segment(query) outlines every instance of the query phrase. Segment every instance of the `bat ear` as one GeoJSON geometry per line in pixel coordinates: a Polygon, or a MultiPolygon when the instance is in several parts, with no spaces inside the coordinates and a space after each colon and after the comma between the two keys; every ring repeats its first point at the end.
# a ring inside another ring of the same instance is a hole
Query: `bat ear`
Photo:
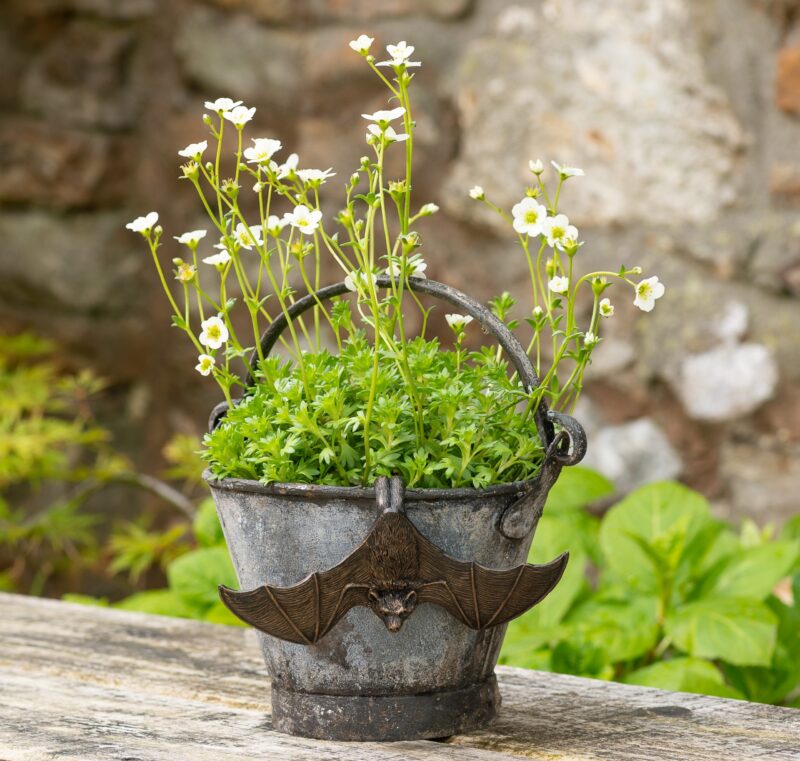
{"type": "Polygon", "coordinates": [[[409,610],[413,609],[417,603],[417,593],[414,589],[410,590],[404,595],[403,600],[404,607],[409,610]]]}

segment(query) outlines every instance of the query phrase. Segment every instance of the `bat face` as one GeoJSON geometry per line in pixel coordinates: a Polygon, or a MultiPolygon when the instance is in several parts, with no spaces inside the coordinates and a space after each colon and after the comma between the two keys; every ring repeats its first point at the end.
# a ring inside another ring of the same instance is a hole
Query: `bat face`
{"type": "Polygon", "coordinates": [[[400,631],[404,622],[416,608],[417,600],[417,594],[413,589],[393,590],[379,590],[374,588],[369,590],[368,599],[369,606],[376,615],[380,617],[389,631],[395,633],[400,631]]]}

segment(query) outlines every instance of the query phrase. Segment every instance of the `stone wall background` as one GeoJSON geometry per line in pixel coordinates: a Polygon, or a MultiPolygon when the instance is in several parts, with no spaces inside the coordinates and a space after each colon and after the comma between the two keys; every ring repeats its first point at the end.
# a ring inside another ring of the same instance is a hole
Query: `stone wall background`
{"type": "Polygon", "coordinates": [[[529,158],[554,159],[585,168],[588,177],[570,182],[562,204],[589,243],[582,254],[593,268],[607,263],[639,263],[667,284],[667,295],[649,317],[620,302],[598,354],[580,416],[591,432],[590,463],[617,477],[622,489],[647,479],[678,476],[710,495],[720,514],[780,521],[797,510],[800,463],[800,1],[787,0],[111,0],[4,0],[0,10],[0,330],[32,328],[58,340],[65,364],[89,364],[111,381],[100,407],[120,443],[145,471],[158,468],[162,443],[174,431],[198,431],[217,394],[193,371],[193,355],[168,325],[168,312],[141,241],[123,229],[125,221],[156,207],[169,236],[202,225],[189,189],[179,182],[177,148],[203,138],[202,100],[226,95],[259,107],[251,134],[277,137],[308,166],[333,168],[346,178],[364,152],[361,112],[385,106],[384,93],[347,42],[362,32],[376,36],[376,46],[406,38],[424,63],[415,81],[418,127],[415,199],[440,203],[442,211],[422,225],[429,274],[486,299],[507,288],[524,297],[525,265],[513,241],[465,193],[476,182],[503,206],[521,198],[529,158]]]}

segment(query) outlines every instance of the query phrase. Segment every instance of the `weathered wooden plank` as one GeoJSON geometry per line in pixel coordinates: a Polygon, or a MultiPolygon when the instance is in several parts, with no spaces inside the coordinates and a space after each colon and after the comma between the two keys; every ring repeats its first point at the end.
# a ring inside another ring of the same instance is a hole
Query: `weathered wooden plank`
{"type": "Polygon", "coordinates": [[[800,711],[507,668],[498,670],[504,702],[499,720],[485,731],[451,738],[447,743],[425,742],[370,744],[325,743],[286,736],[271,730],[268,681],[254,637],[245,630],[0,594],[0,761],[42,761],[49,759],[153,761],[186,759],[232,761],[257,758],[313,761],[423,759],[434,761],[499,761],[521,757],[562,761],[692,759],[767,759],[800,760],[800,711]]]}

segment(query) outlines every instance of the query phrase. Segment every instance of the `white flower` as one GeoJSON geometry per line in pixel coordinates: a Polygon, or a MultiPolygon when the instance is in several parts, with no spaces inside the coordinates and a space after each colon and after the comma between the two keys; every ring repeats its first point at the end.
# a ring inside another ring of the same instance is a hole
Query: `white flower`
{"type": "Polygon", "coordinates": [[[202,331],[199,337],[199,342],[203,345],[211,349],[218,349],[228,340],[229,334],[226,326],[222,319],[218,316],[214,316],[202,321],[201,326],[202,331]]]}
{"type": "Polygon", "coordinates": [[[249,108],[242,105],[238,105],[222,113],[223,118],[233,123],[238,128],[242,127],[253,118],[253,116],[256,110],[255,107],[249,108]]]}
{"type": "Polygon", "coordinates": [[[305,234],[310,234],[316,230],[322,217],[322,213],[319,209],[312,210],[302,204],[295,207],[293,211],[285,214],[284,219],[290,224],[305,234]]]}
{"type": "Polygon", "coordinates": [[[235,229],[233,235],[235,242],[242,248],[251,251],[253,247],[262,243],[262,238],[263,232],[260,225],[249,226],[243,223],[239,223],[235,229]]]}
{"type": "Polygon", "coordinates": [[[439,206],[434,203],[425,203],[420,209],[418,213],[419,216],[429,216],[439,211],[439,206]]]}
{"type": "Polygon", "coordinates": [[[591,347],[597,344],[600,340],[598,336],[594,333],[590,331],[587,331],[584,336],[584,345],[587,347],[591,347]]]}
{"type": "Polygon", "coordinates": [[[130,223],[126,224],[126,228],[135,232],[139,232],[146,236],[157,222],[159,217],[158,212],[153,211],[144,216],[138,217],[130,223]]]}
{"type": "Polygon", "coordinates": [[[229,98],[219,98],[214,101],[206,101],[204,105],[207,110],[219,113],[229,111],[242,104],[242,101],[234,101],[229,98]]]}
{"type": "Polygon", "coordinates": [[[196,158],[198,155],[202,155],[208,147],[208,143],[205,140],[198,143],[192,143],[182,150],[178,151],[178,155],[184,157],[192,159],[196,158]]]}
{"type": "Polygon", "coordinates": [[[381,123],[387,123],[405,114],[406,110],[404,107],[398,107],[391,110],[381,110],[377,111],[372,114],[362,114],[362,117],[370,121],[381,123]]]}
{"type": "Polygon", "coordinates": [[[282,144],[279,140],[268,138],[256,138],[251,140],[253,146],[245,149],[243,154],[249,163],[263,163],[269,161],[275,153],[282,148],[282,144]]]}
{"type": "Polygon", "coordinates": [[[278,166],[274,167],[274,171],[276,171],[278,179],[283,179],[288,177],[296,171],[299,161],[299,157],[297,153],[291,153],[284,163],[278,166]]]}
{"type": "Polygon", "coordinates": [[[536,318],[540,317],[543,313],[543,311],[542,307],[537,305],[533,308],[532,313],[535,318],[536,318]]]}
{"type": "Polygon", "coordinates": [[[207,235],[207,231],[202,229],[186,232],[179,236],[173,236],[180,244],[184,244],[193,249],[197,247],[199,241],[207,235]]]}
{"type": "Polygon", "coordinates": [[[634,305],[643,311],[648,312],[652,311],[655,305],[655,301],[663,296],[665,292],[665,288],[656,275],[639,282],[635,287],[636,295],[634,301],[634,305]]]}
{"type": "Polygon", "coordinates": [[[215,359],[211,355],[205,354],[200,354],[198,357],[198,364],[194,367],[201,375],[206,376],[210,375],[215,364],[215,359]]]}
{"type": "Polygon", "coordinates": [[[349,42],[349,45],[351,49],[364,55],[368,53],[370,47],[374,40],[374,38],[370,37],[365,34],[361,34],[358,38],[349,42]]]}
{"type": "Polygon", "coordinates": [[[175,273],[175,279],[183,283],[187,283],[192,281],[196,274],[196,267],[193,265],[178,259],[173,260],[177,267],[175,273]]]}
{"type": "Polygon", "coordinates": [[[544,166],[542,160],[536,159],[538,160],[529,160],[529,168],[532,173],[536,175],[541,174],[544,170],[544,166]]]}
{"type": "MultiPolygon", "coordinates": [[[[347,275],[344,280],[345,285],[347,289],[353,292],[357,292],[360,286],[365,289],[368,281],[368,275],[360,270],[355,270],[347,275]]],[[[376,284],[377,279],[375,275],[371,273],[370,276],[373,286],[376,284]]]]}
{"type": "Polygon", "coordinates": [[[389,44],[386,48],[392,60],[377,63],[378,66],[401,66],[412,67],[421,66],[420,62],[413,62],[409,60],[415,49],[414,46],[409,46],[405,41],[401,41],[394,45],[389,44]]]}
{"type": "MultiPolygon", "coordinates": [[[[408,276],[422,278],[426,278],[425,271],[427,268],[427,264],[418,254],[406,260],[406,271],[408,276]]],[[[399,277],[401,274],[401,261],[398,259],[392,262],[385,272],[394,277],[399,277]]]]}
{"type": "Polygon", "coordinates": [[[304,182],[317,182],[321,184],[325,182],[330,177],[335,176],[336,173],[332,172],[332,167],[326,170],[312,169],[298,170],[296,173],[299,178],[304,182]]]}
{"type": "Polygon", "coordinates": [[[397,133],[392,126],[387,126],[384,131],[377,124],[370,124],[368,127],[367,142],[370,142],[371,136],[384,137],[388,143],[395,142],[401,142],[410,138],[409,134],[405,133],[397,133]]]}
{"type": "Polygon", "coordinates": [[[387,51],[394,60],[400,60],[404,61],[410,58],[415,49],[414,46],[410,46],[403,40],[394,45],[390,44],[386,46],[387,51]]]}
{"type": "Polygon", "coordinates": [[[563,294],[569,289],[569,279],[565,276],[554,276],[548,283],[548,287],[551,292],[558,294],[563,294]]]}
{"type": "Polygon", "coordinates": [[[477,200],[483,200],[485,197],[485,193],[483,188],[479,185],[475,185],[470,189],[469,194],[470,198],[477,200]]]}
{"type": "Polygon", "coordinates": [[[566,178],[576,176],[584,176],[585,174],[584,170],[576,167],[571,167],[564,165],[560,165],[554,161],[550,161],[552,165],[562,178],[566,178]]]}
{"type": "Polygon", "coordinates": [[[448,325],[457,332],[461,331],[467,325],[473,321],[473,317],[468,315],[463,315],[456,313],[453,313],[444,315],[448,325]]]}
{"type": "Polygon", "coordinates": [[[599,304],[599,314],[603,317],[608,318],[614,315],[615,307],[611,304],[610,299],[606,297],[601,300],[599,304]]]}
{"type": "Polygon", "coordinates": [[[577,241],[578,231],[576,227],[569,224],[569,220],[567,216],[563,214],[559,214],[554,217],[548,217],[544,222],[542,232],[547,238],[547,242],[549,246],[563,250],[568,243],[577,241]]]}
{"type": "Polygon", "coordinates": [[[230,253],[226,250],[222,250],[218,253],[202,259],[203,262],[213,266],[220,266],[224,265],[231,260],[230,253]]]}
{"type": "Polygon", "coordinates": [[[531,197],[527,197],[512,207],[513,223],[514,230],[521,234],[527,234],[531,236],[535,236],[539,235],[543,232],[545,222],[547,218],[547,208],[531,197]]]}
{"type": "Polygon", "coordinates": [[[289,220],[285,218],[280,218],[275,215],[270,215],[266,223],[266,232],[274,237],[278,237],[281,231],[289,222],[289,220]]]}

